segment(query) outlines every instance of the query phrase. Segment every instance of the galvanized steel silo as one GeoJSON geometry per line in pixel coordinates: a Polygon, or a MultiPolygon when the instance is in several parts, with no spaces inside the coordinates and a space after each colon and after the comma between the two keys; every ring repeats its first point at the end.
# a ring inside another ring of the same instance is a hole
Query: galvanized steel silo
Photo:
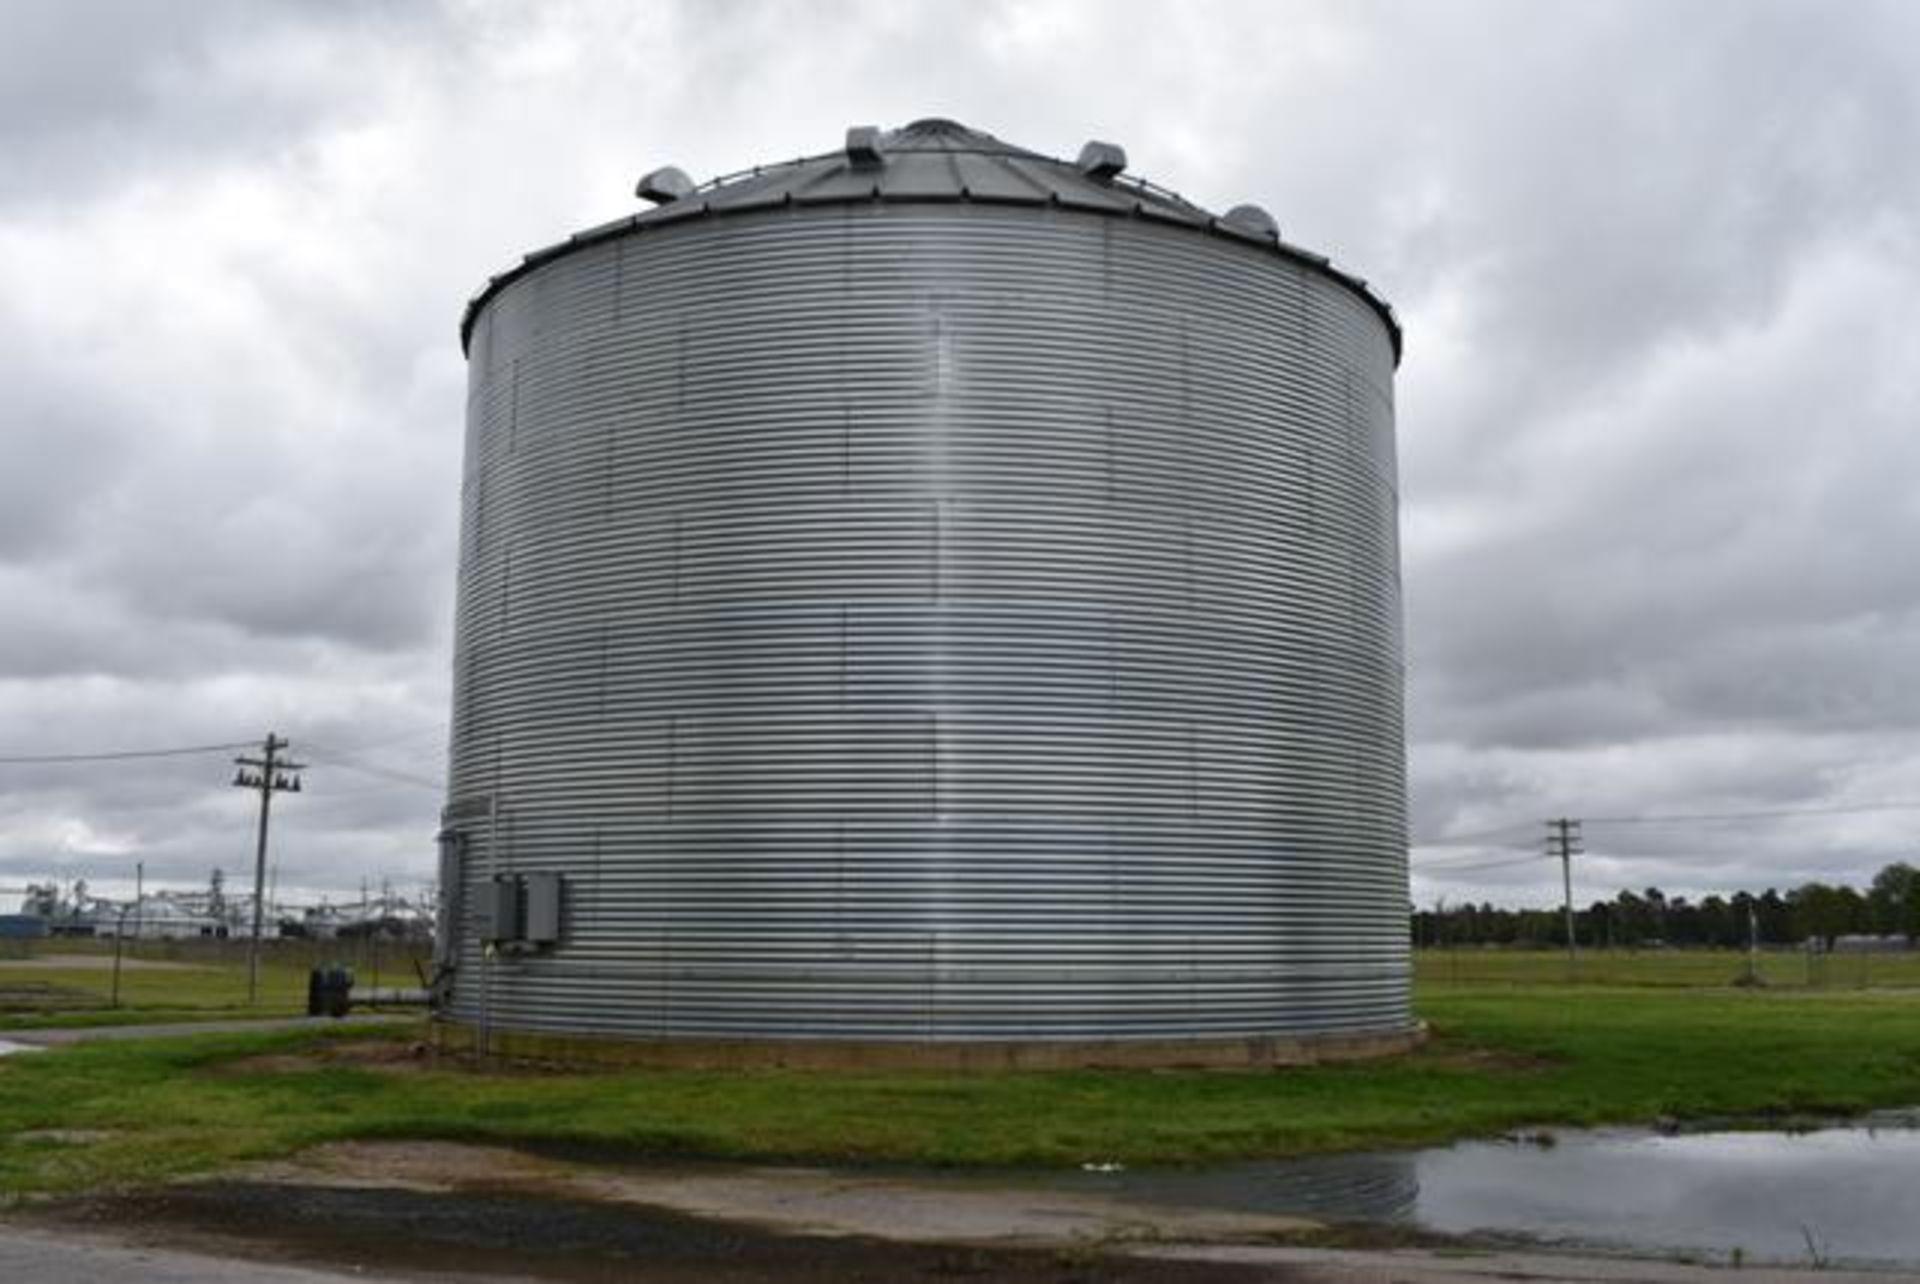
{"type": "Polygon", "coordinates": [[[1125,173],[1119,148],[1091,143],[1076,162],[1049,159],[940,119],[885,134],[854,129],[842,150],[694,186],[672,169],[641,182],[656,207],[529,256],[472,301],[462,328],[470,360],[451,772],[443,851],[445,1028],[506,1048],[608,1040],[688,1057],[885,1058],[977,1064],[1260,1060],[1398,1046],[1411,1031],[1392,380],[1400,337],[1390,310],[1359,281],[1285,242],[1254,206],[1217,217],[1125,173]]]}

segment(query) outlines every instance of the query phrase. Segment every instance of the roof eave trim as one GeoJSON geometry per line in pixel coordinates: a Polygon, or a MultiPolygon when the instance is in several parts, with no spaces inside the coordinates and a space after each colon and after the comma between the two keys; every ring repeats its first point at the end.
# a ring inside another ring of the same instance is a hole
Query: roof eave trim
{"type": "Polygon", "coordinates": [[[1378,315],[1387,330],[1396,368],[1403,358],[1403,332],[1393,308],[1363,279],[1333,266],[1330,259],[1277,239],[1253,238],[1231,227],[1221,227],[1219,218],[1192,218],[1137,201],[1111,205],[1005,195],[963,197],[960,193],[942,194],[883,193],[877,186],[867,191],[809,199],[803,196],[787,202],[714,207],[709,201],[682,203],[607,223],[574,235],[567,240],[530,252],[516,265],[493,277],[469,299],[462,313],[459,331],[463,355],[470,355],[471,336],[481,311],[503,290],[531,272],[578,249],[657,228],[668,228],[691,218],[761,214],[791,208],[816,208],[837,204],[923,204],[950,205],[968,203],[1030,207],[1051,206],[1104,217],[1134,217],[1162,226],[1185,228],[1257,251],[1270,252],[1317,272],[1351,290],[1378,315]]]}

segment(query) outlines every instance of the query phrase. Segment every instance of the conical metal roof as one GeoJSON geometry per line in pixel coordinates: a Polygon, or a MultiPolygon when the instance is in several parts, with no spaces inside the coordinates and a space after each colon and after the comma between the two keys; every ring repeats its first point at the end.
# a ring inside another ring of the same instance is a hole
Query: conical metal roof
{"type": "Polygon", "coordinates": [[[1164,188],[1125,173],[1126,153],[1113,143],[1089,142],[1072,162],[1010,144],[947,118],[924,118],[890,131],[855,126],[840,150],[724,175],[697,186],[677,168],[654,170],[641,179],[637,193],[656,207],[576,234],[565,242],[528,254],[519,265],[495,277],[469,302],[460,327],[464,347],[478,314],[495,292],[532,268],[587,244],[696,218],[746,213],[780,207],[868,202],[975,202],[1072,208],[1109,216],[1147,218],[1271,247],[1281,255],[1321,271],[1359,293],[1387,325],[1397,360],[1401,349],[1401,330],[1390,306],[1360,279],[1333,267],[1327,259],[1282,241],[1273,218],[1256,205],[1241,205],[1219,216],[1164,188]]]}
{"type": "Polygon", "coordinates": [[[655,224],[693,215],[736,211],[785,204],[839,203],[869,200],[974,200],[1023,204],[1055,203],[1119,214],[1133,213],[1141,206],[1177,221],[1205,225],[1210,215],[1173,194],[1130,181],[1094,177],[1074,165],[1015,146],[947,119],[926,119],[871,137],[871,150],[847,149],[723,178],[637,217],[637,223],[655,224]]]}

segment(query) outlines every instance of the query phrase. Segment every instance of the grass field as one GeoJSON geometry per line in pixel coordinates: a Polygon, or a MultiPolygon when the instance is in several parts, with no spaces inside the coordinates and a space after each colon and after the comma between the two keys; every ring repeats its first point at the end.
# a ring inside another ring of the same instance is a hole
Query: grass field
{"type": "MultiPolygon", "coordinates": [[[[1745,975],[1749,961],[1743,952],[1724,950],[1581,950],[1571,966],[1564,951],[1489,949],[1427,949],[1416,952],[1416,978],[1424,993],[1459,987],[1567,985],[1571,976],[1574,984],[1635,987],[1712,987],[1729,985],[1745,975]]],[[[1920,988],[1920,952],[1815,954],[1793,949],[1770,949],[1757,954],[1755,971],[1769,989],[1827,989],[1920,988]]]]}
{"type": "MultiPolygon", "coordinates": [[[[0,1194],[84,1189],[101,1183],[151,1180],[334,1139],[409,1137],[588,1146],[630,1155],[981,1164],[1200,1162],[1333,1149],[1396,1146],[1547,1125],[1827,1113],[1920,1103],[1920,990],[1753,990],[1687,984],[1670,956],[1618,961],[1633,984],[1550,985],[1552,956],[1507,959],[1508,979],[1472,985],[1428,978],[1433,960],[1423,958],[1418,1007],[1435,1032],[1426,1049],[1401,1059],[1268,1073],[1057,1073],[996,1076],[653,1072],[511,1073],[437,1064],[405,1055],[411,1028],[379,1036],[198,1036],[190,1040],[93,1046],[0,1059],[0,1194]]],[[[1739,972],[1735,956],[1704,964],[1715,978],[1739,972]]]]}
{"type": "Polygon", "coordinates": [[[8,942],[0,958],[0,1031],[52,1025],[93,1025],[181,1020],[213,1016],[285,1016],[305,1011],[307,972],[315,963],[337,961],[355,967],[362,979],[372,980],[371,963],[385,967],[385,984],[418,984],[409,955],[389,942],[377,958],[366,942],[271,942],[264,949],[258,1005],[249,1006],[246,942],[141,942],[123,951],[115,1005],[112,942],[43,939],[31,942],[8,942]]]}
{"type": "MultiPolygon", "coordinates": [[[[6,942],[0,956],[0,1029],[184,1019],[207,1015],[287,1015],[304,1009],[307,969],[319,962],[341,962],[355,968],[362,981],[412,985],[417,979],[412,954],[390,943],[376,947],[367,942],[275,942],[265,952],[259,1005],[248,1008],[244,942],[143,942],[128,951],[121,970],[118,1007],[111,1006],[113,983],[110,942],[43,940],[30,943],[6,942]]],[[[1728,985],[1746,972],[1746,956],[1730,950],[1582,951],[1572,972],[1578,986],[1713,988],[1728,985]]],[[[1421,950],[1416,956],[1416,976],[1423,995],[1487,987],[1567,986],[1570,966],[1559,951],[1421,950]]],[[[1760,954],[1757,971],[1770,990],[1920,987],[1920,953],[1815,956],[1783,949],[1760,954]]]]}

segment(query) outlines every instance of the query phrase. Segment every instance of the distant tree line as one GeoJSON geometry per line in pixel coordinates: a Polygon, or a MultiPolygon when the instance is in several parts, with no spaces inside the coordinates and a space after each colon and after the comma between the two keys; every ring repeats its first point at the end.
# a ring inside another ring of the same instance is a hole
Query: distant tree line
{"type": "MultiPolygon", "coordinates": [[[[1837,937],[1857,935],[1920,937],[1920,871],[1903,861],[1881,868],[1865,892],[1849,886],[1811,882],[1784,893],[1771,888],[1758,895],[1743,891],[1691,901],[1683,896],[1669,897],[1653,886],[1638,893],[1625,889],[1611,900],[1596,901],[1575,914],[1575,940],[1586,947],[1686,946],[1739,948],[1748,945],[1750,919],[1761,945],[1804,945],[1830,950],[1837,937]]],[[[1415,946],[1558,946],[1565,942],[1564,909],[1502,909],[1487,903],[1442,904],[1431,910],[1419,909],[1411,917],[1415,946]]]]}

